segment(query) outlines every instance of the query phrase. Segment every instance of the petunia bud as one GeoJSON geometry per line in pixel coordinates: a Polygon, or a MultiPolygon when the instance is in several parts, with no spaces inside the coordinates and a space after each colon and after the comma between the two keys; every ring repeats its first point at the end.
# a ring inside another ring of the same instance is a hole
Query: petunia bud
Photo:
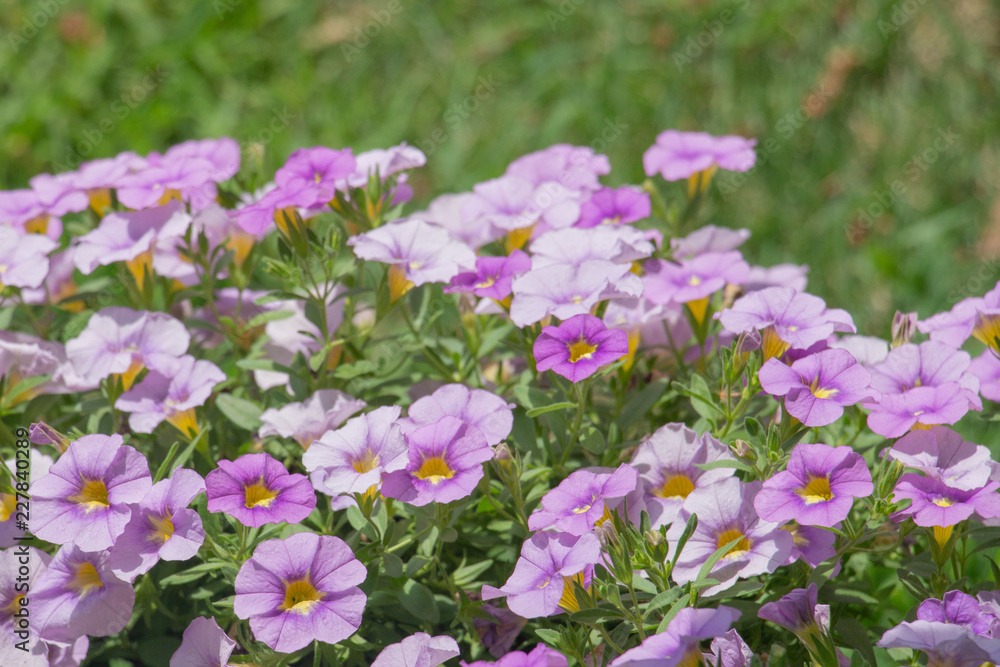
{"type": "Polygon", "coordinates": [[[64,453],[68,448],[70,444],[69,438],[44,422],[32,423],[29,430],[29,438],[33,444],[52,445],[58,449],[60,453],[64,453]]]}
{"type": "Polygon", "coordinates": [[[891,327],[891,346],[894,348],[910,342],[916,330],[917,316],[917,312],[905,313],[896,310],[891,327]]]}

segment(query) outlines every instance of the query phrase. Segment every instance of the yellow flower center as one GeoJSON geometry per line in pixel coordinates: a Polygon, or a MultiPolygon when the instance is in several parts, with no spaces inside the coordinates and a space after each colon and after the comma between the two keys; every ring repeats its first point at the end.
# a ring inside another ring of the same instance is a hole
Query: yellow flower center
{"type": "Polygon", "coordinates": [[[938,497],[932,500],[933,504],[940,507],[945,508],[949,507],[955,504],[953,500],[945,497],[938,497]]]}
{"type": "Polygon", "coordinates": [[[697,194],[704,193],[718,168],[719,165],[713,164],[704,170],[695,173],[688,177],[688,194],[689,198],[693,198],[697,194]]]}
{"type": "Polygon", "coordinates": [[[68,500],[83,506],[86,514],[96,510],[105,509],[109,507],[108,492],[103,480],[98,479],[94,480],[88,480],[81,476],[83,485],[79,493],[68,497],[68,500]]]}
{"type": "Polygon", "coordinates": [[[254,483],[245,487],[245,507],[252,508],[259,506],[266,508],[270,506],[271,502],[280,494],[280,491],[268,488],[264,483],[262,478],[254,483]]]}
{"type": "Polygon", "coordinates": [[[146,274],[153,275],[153,252],[151,248],[144,251],[135,257],[125,262],[126,266],[132,275],[140,292],[143,291],[146,274]]]}
{"type": "Polygon", "coordinates": [[[810,392],[817,398],[822,399],[826,399],[836,395],[840,391],[836,389],[829,389],[819,388],[818,384],[819,382],[819,377],[813,378],[813,380],[809,386],[810,392]]]}
{"type": "Polygon", "coordinates": [[[309,613],[316,604],[325,597],[324,593],[320,592],[311,584],[307,575],[301,579],[285,583],[285,595],[283,603],[277,608],[281,611],[287,611],[302,615],[309,613]]]}
{"type": "Polygon", "coordinates": [[[740,540],[723,558],[732,558],[742,553],[749,551],[751,547],[751,541],[737,529],[733,528],[720,533],[717,538],[717,548],[721,548],[734,540],[740,540]]]}
{"type": "Polygon", "coordinates": [[[359,473],[366,473],[372,471],[379,463],[379,456],[373,453],[370,449],[366,449],[363,455],[359,458],[352,461],[352,468],[359,473]]]}
{"type": "Polygon", "coordinates": [[[149,522],[154,531],[147,539],[151,541],[156,541],[162,544],[169,540],[174,535],[174,527],[170,515],[159,516],[152,514],[149,517],[149,522]]]}
{"type": "Polygon", "coordinates": [[[474,286],[477,288],[487,288],[493,286],[497,279],[491,275],[486,277],[484,280],[474,286]]]}
{"type": "Polygon", "coordinates": [[[831,489],[828,476],[821,476],[815,477],[810,475],[809,480],[805,486],[796,490],[796,494],[802,497],[806,504],[810,505],[822,502],[828,502],[834,498],[834,494],[831,489]]]}
{"type": "Polygon", "coordinates": [[[602,516],[597,519],[594,524],[595,528],[600,526],[604,523],[612,519],[612,512],[610,508],[605,504],[604,509],[602,516]]]}
{"type": "Polygon", "coordinates": [[[568,347],[570,354],[570,362],[575,363],[582,359],[590,359],[595,351],[597,350],[597,346],[593,345],[586,341],[581,337],[580,339],[570,344],[568,347]]]}
{"type": "Polygon", "coordinates": [[[11,494],[0,494],[0,522],[8,521],[10,517],[14,512],[16,507],[16,497],[11,494]]]}
{"type": "Polygon", "coordinates": [[[426,480],[435,485],[439,483],[443,480],[452,478],[455,473],[448,465],[442,457],[438,456],[434,456],[425,459],[415,474],[418,479],[426,480]]]}
{"type": "Polygon", "coordinates": [[[563,589],[563,593],[558,604],[562,608],[567,611],[572,612],[580,611],[580,607],[578,602],[573,584],[574,580],[582,586],[584,585],[584,574],[581,572],[570,577],[562,577],[564,585],[563,589]]]}
{"type": "Polygon", "coordinates": [[[76,566],[76,570],[71,580],[66,584],[68,588],[78,591],[81,599],[93,591],[103,588],[103,584],[95,566],[89,562],[85,562],[76,566]]]}
{"type": "Polygon", "coordinates": [[[699,286],[702,282],[701,278],[695,275],[691,275],[687,281],[689,286],[699,286]]]}
{"type": "Polygon", "coordinates": [[[682,474],[669,476],[660,488],[654,490],[653,495],[663,498],[674,498],[685,499],[694,488],[694,484],[690,478],[682,474]]]}

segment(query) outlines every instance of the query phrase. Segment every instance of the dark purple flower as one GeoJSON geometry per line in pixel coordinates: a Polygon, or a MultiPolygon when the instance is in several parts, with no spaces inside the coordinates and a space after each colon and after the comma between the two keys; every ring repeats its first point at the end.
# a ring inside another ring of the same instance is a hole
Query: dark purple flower
{"type": "Polygon", "coordinates": [[[558,326],[546,326],[535,341],[533,351],[538,372],[551,370],[575,383],[593,375],[602,366],[612,363],[628,354],[629,350],[627,333],[618,329],[608,329],[599,318],[586,314],[581,314],[570,318],[558,326]]]}
{"type": "Polygon", "coordinates": [[[871,375],[864,367],[857,363],[853,355],[846,350],[830,349],[800,359],[788,366],[774,358],[767,360],[760,370],[758,375],[763,390],[772,395],[785,397],[784,405],[788,413],[809,427],[825,426],[834,422],[843,415],[844,406],[853,405],[878,393],[870,388],[871,375]]]}
{"type": "Polygon", "coordinates": [[[591,228],[600,225],[616,225],[632,223],[650,216],[651,206],[649,194],[633,187],[626,186],[617,189],[603,188],[593,193],[590,198],[581,205],[580,218],[574,225],[579,228],[591,228]]]}
{"type": "Polygon", "coordinates": [[[258,527],[267,523],[298,523],[307,517],[316,506],[316,497],[308,478],[300,474],[290,474],[282,464],[267,453],[246,454],[235,461],[219,460],[217,469],[208,473],[205,481],[207,489],[207,508],[209,512],[224,512],[243,524],[252,527],[258,527]]]}
{"type": "Polygon", "coordinates": [[[514,250],[508,257],[477,257],[476,262],[476,271],[459,273],[451,279],[451,283],[443,288],[444,293],[471,293],[482,298],[489,298],[502,303],[511,295],[512,284],[515,277],[531,269],[531,258],[521,250],[514,250]]]}

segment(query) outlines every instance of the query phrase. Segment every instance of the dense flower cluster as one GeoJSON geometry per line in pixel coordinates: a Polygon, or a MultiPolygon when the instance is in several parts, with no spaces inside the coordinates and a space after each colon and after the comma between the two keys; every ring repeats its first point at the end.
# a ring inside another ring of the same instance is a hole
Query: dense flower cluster
{"type": "Polygon", "coordinates": [[[258,190],[240,178],[240,147],[231,139],[191,141],[145,157],[126,152],[0,195],[0,416],[32,421],[30,455],[19,443],[0,497],[0,663],[67,666],[127,653],[137,611],[155,646],[173,646],[171,665],[271,664],[500,665],[507,667],[752,665],[758,656],[842,666],[877,647],[925,652],[931,665],[954,666],[1000,662],[1000,595],[972,554],[995,543],[1000,517],[1000,469],[989,444],[970,442],[956,424],[1000,398],[1000,287],[927,318],[900,313],[889,340],[858,336],[852,316],[807,292],[805,266],[753,267],[739,250],[750,232],[691,223],[717,169],[747,171],[755,164],[754,139],[666,130],[642,158],[648,180],[641,187],[604,185],[611,163],[589,148],[560,144],[516,159],[502,174],[405,216],[410,171],[426,163],[421,151],[406,145],[363,153],[325,147],[301,148],[258,190]],[[881,587],[923,596],[909,622],[907,603],[862,615],[839,586],[881,558],[909,577],[881,587]],[[15,574],[24,553],[32,563],[30,606],[15,574]],[[30,498],[30,547],[18,517],[21,497],[30,498]],[[653,177],[688,183],[667,196],[653,177]],[[853,615],[865,620],[842,631],[830,619],[853,615]]]}

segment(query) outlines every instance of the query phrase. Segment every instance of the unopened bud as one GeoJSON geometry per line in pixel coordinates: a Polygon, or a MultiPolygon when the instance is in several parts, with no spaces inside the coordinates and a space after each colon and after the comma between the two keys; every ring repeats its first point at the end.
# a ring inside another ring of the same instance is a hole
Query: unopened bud
{"type": "Polygon", "coordinates": [[[29,429],[29,438],[32,443],[42,445],[52,445],[56,447],[60,453],[64,453],[68,448],[70,444],[69,438],[44,422],[32,423],[29,429]]]}
{"type": "Polygon", "coordinates": [[[374,329],[376,322],[376,313],[374,309],[367,307],[359,307],[352,319],[352,323],[358,332],[363,335],[366,335],[374,329]]]}
{"type": "Polygon", "coordinates": [[[735,439],[729,446],[734,455],[742,459],[750,458],[752,453],[752,449],[750,445],[747,441],[739,439],[735,439]]]}
{"type": "Polygon", "coordinates": [[[620,543],[613,521],[605,521],[595,528],[595,532],[603,548],[607,549],[613,546],[618,546],[620,543]]]}
{"type": "Polygon", "coordinates": [[[910,342],[915,332],[918,318],[916,312],[905,313],[896,310],[891,327],[891,344],[893,348],[910,342]]]}
{"type": "Polygon", "coordinates": [[[494,448],[494,455],[493,457],[495,461],[506,468],[510,468],[512,460],[512,455],[510,450],[506,443],[502,442],[494,448]]]}

